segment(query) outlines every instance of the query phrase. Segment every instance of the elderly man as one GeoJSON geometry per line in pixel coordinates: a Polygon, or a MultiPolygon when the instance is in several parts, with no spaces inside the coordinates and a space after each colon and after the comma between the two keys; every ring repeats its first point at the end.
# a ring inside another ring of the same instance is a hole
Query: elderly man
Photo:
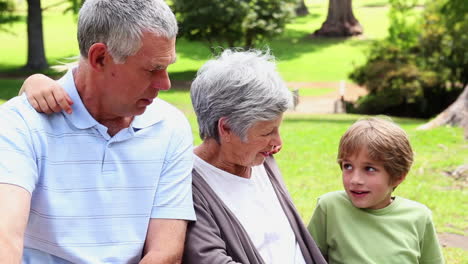
{"type": "Polygon", "coordinates": [[[4,263],[49,263],[137,263],[180,263],[184,243],[187,221],[195,219],[191,190],[191,173],[193,162],[191,129],[184,115],[162,100],[155,98],[160,90],[170,89],[170,82],[166,69],[175,59],[175,40],[178,25],[168,6],[162,0],[87,0],[79,13],[78,36],[81,57],[77,67],[73,68],[59,81],[74,103],[70,115],[61,112],[50,115],[37,113],[31,106],[24,95],[12,99],[0,107],[0,260],[4,263]]]}

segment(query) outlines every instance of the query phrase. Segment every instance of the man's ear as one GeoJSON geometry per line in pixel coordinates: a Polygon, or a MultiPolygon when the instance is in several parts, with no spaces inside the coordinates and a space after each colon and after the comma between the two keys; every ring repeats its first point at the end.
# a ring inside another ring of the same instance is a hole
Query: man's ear
{"type": "Polygon", "coordinates": [[[221,142],[222,141],[229,142],[231,138],[231,132],[232,132],[229,125],[227,123],[227,118],[225,117],[221,117],[218,121],[218,134],[221,142]]]}
{"type": "Polygon", "coordinates": [[[108,52],[107,46],[103,43],[95,43],[89,48],[88,55],[88,61],[91,66],[94,70],[101,71],[103,70],[103,68],[107,62],[110,57],[110,55],[108,52]]]}

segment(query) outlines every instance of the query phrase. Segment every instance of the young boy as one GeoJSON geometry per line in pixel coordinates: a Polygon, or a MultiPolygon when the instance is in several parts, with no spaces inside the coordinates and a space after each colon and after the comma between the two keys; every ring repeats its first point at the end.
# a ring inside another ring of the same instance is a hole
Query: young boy
{"type": "Polygon", "coordinates": [[[337,160],[342,171],[344,191],[331,192],[320,197],[308,228],[324,256],[328,259],[330,264],[339,263],[354,264],[372,263],[379,264],[392,263],[396,264],[417,263],[444,263],[436,232],[431,217],[431,212],[427,207],[417,202],[400,197],[392,197],[392,192],[405,178],[413,162],[413,153],[407,135],[402,129],[392,122],[378,118],[368,118],[355,122],[342,137],[340,141],[337,160]]]}

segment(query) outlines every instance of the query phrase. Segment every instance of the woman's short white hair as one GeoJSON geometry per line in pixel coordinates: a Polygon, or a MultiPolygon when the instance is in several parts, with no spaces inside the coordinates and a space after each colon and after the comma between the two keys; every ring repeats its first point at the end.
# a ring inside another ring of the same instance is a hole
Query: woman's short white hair
{"type": "Polygon", "coordinates": [[[78,23],[78,39],[81,56],[87,58],[89,48],[96,43],[103,43],[107,45],[109,52],[117,63],[124,63],[127,57],[135,54],[141,46],[141,37],[144,32],[148,32],[171,39],[176,37],[178,29],[176,20],[174,14],[163,0],[87,0],[80,9],[78,23]]]}
{"type": "Polygon", "coordinates": [[[226,117],[228,126],[245,142],[248,129],[256,122],[272,120],[277,118],[292,106],[292,95],[277,71],[274,58],[267,49],[263,52],[258,50],[238,51],[227,49],[220,56],[205,63],[199,70],[196,77],[191,86],[191,100],[198,119],[200,137],[204,140],[208,138],[214,138],[219,144],[218,122],[221,117],[226,117]]]}

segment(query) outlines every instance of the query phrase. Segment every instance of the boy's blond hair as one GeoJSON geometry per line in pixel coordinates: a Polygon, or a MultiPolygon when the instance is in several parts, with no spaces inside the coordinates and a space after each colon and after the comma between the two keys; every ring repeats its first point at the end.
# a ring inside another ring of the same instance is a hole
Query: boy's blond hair
{"type": "Polygon", "coordinates": [[[356,154],[364,148],[367,148],[369,158],[375,161],[382,162],[385,169],[390,176],[390,180],[392,183],[408,173],[413,162],[413,152],[406,132],[401,128],[390,120],[374,117],[369,117],[357,121],[345,132],[340,141],[337,159],[338,163],[341,167],[343,160],[356,154]]]}

